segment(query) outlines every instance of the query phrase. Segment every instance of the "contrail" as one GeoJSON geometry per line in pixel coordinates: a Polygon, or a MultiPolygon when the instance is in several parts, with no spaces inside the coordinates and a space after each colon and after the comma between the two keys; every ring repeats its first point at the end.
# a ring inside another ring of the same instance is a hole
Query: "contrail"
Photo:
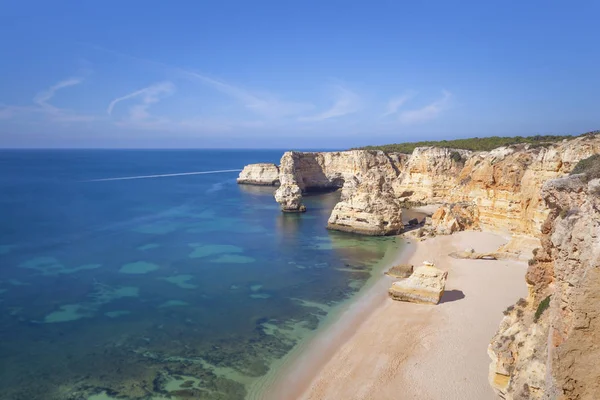
{"type": "Polygon", "coordinates": [[[242,169],[232,169],[230,170],[204,171],[196,172],[175,173],[171,174],[148,175],[144,176],[119,177],[113,178],[106,178],[86,181],[89,182],[109,181],[122,180],[142,179],[153,178],[169,177],[176,176],[193,175],[210,174],[221,173],[236,172],[240,172],[242,169]]]}

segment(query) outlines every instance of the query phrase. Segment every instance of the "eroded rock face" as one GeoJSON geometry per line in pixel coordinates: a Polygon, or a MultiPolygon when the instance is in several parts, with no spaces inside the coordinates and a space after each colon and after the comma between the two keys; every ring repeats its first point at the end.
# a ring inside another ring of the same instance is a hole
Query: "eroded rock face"
{"type": "Polygon", "coordinates": [[[282,212],[305,212],[306,208],[302,202],[302,191],[298,185],[293,183],[286,183],[280,185],[274,195],[275,199],[280,205],[282,212]]]}
{"type": "Polygon", "coordinates": [[[542,224],[549,212],[540,195],[541,186],[548,180],[563,176],[570,172],[578,161],[600,152],[600,135],[582,137],[545,147],[535,147],[528,145],[522,145],[503,147],[487,152],[475,152],[429,147],[417,148],[409,158],[399,177],[393,184],[394,194],[402,201],[433,203],[438,202],[471,202],[477,206],[479,214],[479,223],[482,228],[514,234],[538,235],[542,224]]]}
{"type": "Polygon", "coordinates": [[[391,183],[399,175],[399,168],[407,157],[402,155],[387,155],[380,151],[371,151],[358,150],[354,151],[314,153],[286,152],[281,159],[280,172],[281,185],[274,196],[284,211],[298,211],[302,209],[302,193],[316,191],[342,189],[341,201],[334,209],[327,228],[371,235],[383,235],[399,233],[402,229],[401,216],[401,207],[391,192],[391,183]]]}
{"type": "Polygon", "coordinates": [[[479,210],[477,206],[472,203],[466,202],[449,204],[440,207],[431,217],[432,226],[437,234],[451,234],[458,231],[463,231],[469,229],[479,229],[479,210]]]}
{"type": "Polygon", "coordinates": [[[259,163],[255,164],[251,164],[244,167],[237,179],[237,184],[246,184],[266,186],[274,186],[279,185],[279,169],[275,164],[269,163],[259,163]]]}
{"type": "Polygon", "coordinates": [[[536,251],[526,276],[529,292],[528,298],[520,301],[506,311],[498,332],[491,341],[488,352],[492,360],[490,367],[490,382],[499,395],[507,399],[594,399],[600,392],[600,344],[600,218],[600,179],[585,183],[578,175],[549,181],[543,186],[542,195],[549,208],[549,214],[542,228],[542,247],[536,251]]]}
{"type": "Polygon", "coordinates": [[[390,190],[391,181],[390,176],[386,176],[387,171],[375,168],[369,170],[364,174],[349,181],[349,185],[344,186],[341,200],[334,208],[328,222],[327,228],[329,229],[359,233],[370,235],[388,235],[399,234],[403,229],[401,203],[395,198],[390,190]]]}
{"type": "Polygon", "coordinates": [[[438,304],[443,295],[447,278],[448,272],[439,269],[432,265],[423,265],[416,268],[409,278],[393,283],[388,292],[391,298],[395,300],[426,304],[438,304]]]}
{"type": "MultiPolygon", "coordinates": [[[[480,228],[518,235],[539,236],[541,226],[549,212],[539,193],[544,182],[568,174],[579,160],[600,152],[600,135],[581,137],[544,147],[525,145],[503,147],[487,152],[477,152],[429,147],[416,148],[410,156],[363,150],[313,153],[287,152],[282,157],[279,172],[280,187],[275,196],[284,211],[303,211],[302,194],[313,191],[342,189],[341,203],[333,210],[329,223],[329,228],[376,235],[394,234],[401,231],[400,206],[408,203],[470,203],[474,205],[473,213],[480,228]]],[[[264,177],[253,179],[257,182],[274,182],[274,169],[272,165],[257,174],[264,177]]],[[[446,215],[440,221],[440,231],[451,231],[457,228],[451,218],[446,221],[446,215]]]]}

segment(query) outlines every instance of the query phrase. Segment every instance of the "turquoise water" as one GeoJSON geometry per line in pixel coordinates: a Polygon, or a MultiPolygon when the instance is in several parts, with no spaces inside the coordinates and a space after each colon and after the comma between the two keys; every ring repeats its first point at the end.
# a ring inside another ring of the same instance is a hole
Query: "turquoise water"
{"type": "Polygon", "coordinates": [[[307,197],[308,214],[283,215],[272,198],[273,188],[237,186],[235,172],[105,181],[97,179],[236,169],[253,162],[278,162],[281,151],[189,151],[13,150],[0,152],[0,366],[0,398],[13,400],[180,399],[244,399],[250,385],[268,372],[272,363],[288,354],[298,342],[318,328],[333,306],[352,298],[372,274],[374,266],[389,249],[400,246],[395,238],[368,238],[326,231],[323,227],[338,196],[337,192],[307,197]]]}

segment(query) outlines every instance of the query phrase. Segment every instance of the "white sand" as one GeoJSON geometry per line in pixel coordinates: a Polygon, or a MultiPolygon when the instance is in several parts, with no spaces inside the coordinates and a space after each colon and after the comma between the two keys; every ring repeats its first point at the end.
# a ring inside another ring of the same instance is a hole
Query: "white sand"
{"type": "MultiPolygon", "coordinates": [[[[442,236],[419,243],[408,261],[416,266],[425,260],[432,261],[440,268],[449,270],[446,292],[440,304],[435,306],[399,302],[384,298],[374,302],[375,294],[364,297],[374,308],[368,313],[363,312],[345,317],[313,344],[296,367],[292,367],[269,394],[272,399],[374,399],[436,399],[484,400],[496,398],[487,381],[488,366],[487,345],[499,326],[503,310],[519,298],[526,296],[525,273],[527,264],[513,261],[457,260],[447,256],[450,252],[471,247],[480,252],[494,251],[507,240],[491,233],[463,232],[452,236],[442,236]],[[338,332],[344,326],[345,334],[338,332]]],[[[386,277],[371,290],[382,292],[393,281],[386,277]]]]}

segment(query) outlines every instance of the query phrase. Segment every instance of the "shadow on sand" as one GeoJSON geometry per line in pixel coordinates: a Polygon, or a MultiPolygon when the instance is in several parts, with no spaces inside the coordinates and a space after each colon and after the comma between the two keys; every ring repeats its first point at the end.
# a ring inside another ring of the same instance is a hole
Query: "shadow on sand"
{"type": "Polygon", "coordinates": [[[459,300],[465,298],[465,294],[460,290],[448,290],[450,291],[445,291],[440,301],[440,304],[459,300]]]}

